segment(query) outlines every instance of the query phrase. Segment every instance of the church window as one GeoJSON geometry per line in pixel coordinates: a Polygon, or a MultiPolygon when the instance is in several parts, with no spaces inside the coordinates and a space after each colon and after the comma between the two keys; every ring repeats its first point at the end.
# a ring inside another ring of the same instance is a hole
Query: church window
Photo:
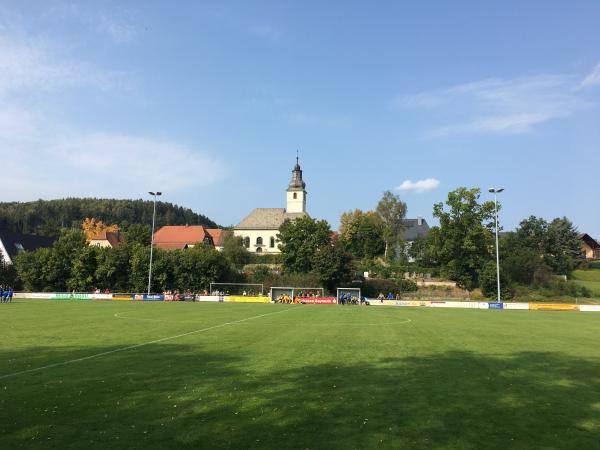
{"type": "Polygon", "coordinates": [[[274,237],[270,237],[270,248],[274,248],[275,246],[275,239],[274,237]]]}
{"type": "Polygon", "coordinates": [[[250,244],[250,239],[249,237],[245,237],[244,240],[244,246],[247,248],[249,248],[250,244]]]}
{"type": "Polygon", "coordinates": [[[263,240],[262,237],[257,237],[256,241],[256,245],[261,245],[263,244],[263,240]]]}
{"type": "Polygon", "coordinates": [[[293,194],[293,199],[297,199],[297,194],[295,191],[293,194]]]}
{"type": "Polygon", "coordinates": [[[261,247],[257,247],[256,252],[257,253],[262,253],[262,249],[261,247]]]}

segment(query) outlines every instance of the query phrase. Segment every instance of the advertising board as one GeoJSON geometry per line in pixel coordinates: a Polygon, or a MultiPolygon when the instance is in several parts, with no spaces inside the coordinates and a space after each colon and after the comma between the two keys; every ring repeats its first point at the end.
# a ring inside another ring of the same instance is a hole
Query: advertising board
{"type": "Polygon", "coordinates": [[[110,300],[113,298],[113,294],[89,294],[89,298],[91,299],[98,300],[110,300]]]}
{"type": "Polygon", "coordinates": [[[579,305],[573,304],[551,303],[529,303],[529,310],[548,311],[575,311],[579,310],[579,305]]]}
{"type": "Polygon", "coordinates": [[[300,303],[305,304],[337,304],[337,299],[334,297],[299,297],[298,299],[300,303]]]}
{"type": "Polygon", "coordinates": [[[600,312],[600,305],[580,305],[579,308],[580,311],[585,312],[600,312]]]}
{"type": "Polygon", "coordinates": [[[200,295],[196,295],[196,301],[209,302],[222,302],[224,297],[220,296],[216,296],[200,295]]]}
{"type": "Polygon", "coordinates": [[[504,303],[504,309],[517,310],[529,310],[529,303],[511,302],[509,303],[504,303]]]}
{"type": "Polygon", "coordinates": [[[489,304],[488,302],[489,308],[490,309],[504,309],[503,307],[503,303],[491,302],[489,304]]]}
{"type": "Polygon", "coordinates": [[[266,296],[226,296],[224,300],[227,302],[251,303],[266,303],[270,302],[270,298],[266,296]]]}

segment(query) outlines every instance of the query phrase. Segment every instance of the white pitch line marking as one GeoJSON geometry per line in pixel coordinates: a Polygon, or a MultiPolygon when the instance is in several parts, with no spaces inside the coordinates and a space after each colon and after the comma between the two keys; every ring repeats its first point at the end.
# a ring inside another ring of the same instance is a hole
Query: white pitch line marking
{"type": "Polygon", "coordinates": [[[31,369],[24,370],[0,376],[0,380],[16,376],[39,371],[47,369],[66,365],[91,359],[110,354],[138,348],[153,344],[171,340],[227,326],[259,318],[293,310],[298,308],[291,308],[278,311],[254,316],[201,329],[177,335],[154,340],[138,344],[128,346],[83,357],[52,364],[31,369]]]}

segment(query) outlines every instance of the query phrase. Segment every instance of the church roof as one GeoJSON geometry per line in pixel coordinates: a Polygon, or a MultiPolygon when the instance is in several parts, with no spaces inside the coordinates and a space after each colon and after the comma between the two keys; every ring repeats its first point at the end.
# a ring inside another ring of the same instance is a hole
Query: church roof
{"type": "Polygon", "coordinates": [[[405,228],[403,234],[403,239],[406,241],[415,241],[417,238],[426,236],[428,233],[430,228],[425,219],[405,219],[405,228]]]}
{"type": "Polygon", "coordinates": [[[308,215],[305,213],[287,213],[284,208],[256,208],[234,228],[236,229],[255,230],[278,230],[285,220],[293,220],[308,215]]]}

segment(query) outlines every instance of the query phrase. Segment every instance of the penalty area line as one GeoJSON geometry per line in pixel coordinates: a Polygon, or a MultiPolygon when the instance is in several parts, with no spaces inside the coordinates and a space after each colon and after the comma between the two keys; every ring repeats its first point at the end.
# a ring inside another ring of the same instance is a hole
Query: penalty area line
{"type": "Polygon", "coordinates": [[[92,359],[111,354],[121,352],[138,348],[179,338],[204,332],[248,321],[297,309],[298,308],[289,308],[279,311],[271,312],[238,320],[224,323],[176,335],[119,348],[91,355],[35,368],[20,371],[3,375],[0,375],[0,380],[53,368],[67,365],[92,359]]]}

